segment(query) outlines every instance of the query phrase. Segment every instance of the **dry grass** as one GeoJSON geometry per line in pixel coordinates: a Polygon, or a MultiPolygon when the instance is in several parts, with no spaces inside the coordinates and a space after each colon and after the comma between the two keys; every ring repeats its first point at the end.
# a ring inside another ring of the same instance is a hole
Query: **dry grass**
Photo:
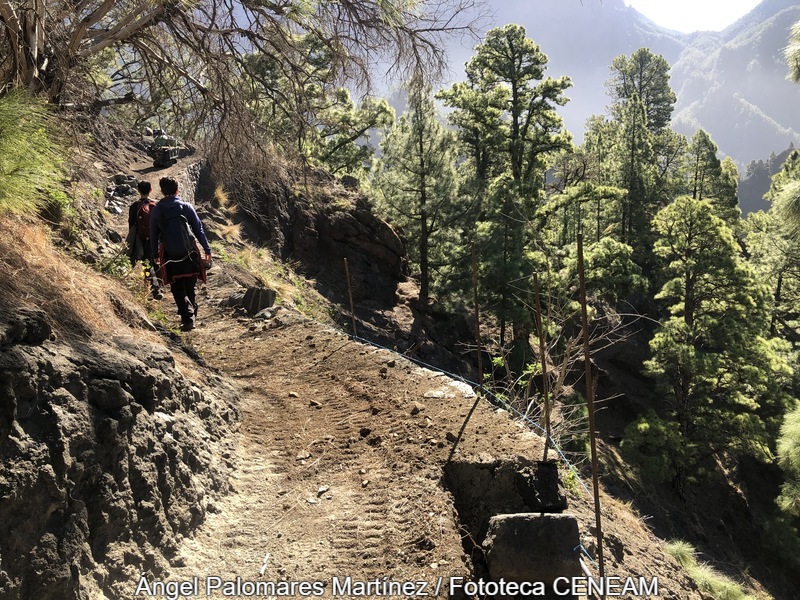
{"type": "Polygon", "coordinates": [[[242,237],[242,233],[240,225],[236,224],[229,225],[221,225],[217,226],[217,232],[227,243],[234,244],[240,244],[243,242],[242,237]]]}
{"type": "Polygon", "coordinates": [[[55,249],[50,240],[50,233],[40,224],[29,222],[21,218],[5,216],[0,218],[0,310],[7,313],[22,307],[42,309],[54,332],[62,339],[83,339],[105,335],[144,321],[144,313],[131,298],[130,292],[117,281],[103,276],[55,249]]]}
{"type": "Polygon", "coordinates": [[[275,259],[267,249],[255,249],[251,247],[247,247],[233,255],[225,255],[222,259],[233,262],[252,274],[266,286],[276,291],[279,301],[293,307],[308,317],[325,324],[331,324],[335,321],[331,315],[335,312],[330,302],[321,295],[314,287],[313,282],[304,278],[290,265],[275,259]]]}
{"type": "Polygon", "coordinates": [[[215,208],[226,211],[231,214],[235,213],[238,207],[233,203],[232,203],[229,195],[225,189],[221,186],[216,186],[211,203],[215,208]]]}

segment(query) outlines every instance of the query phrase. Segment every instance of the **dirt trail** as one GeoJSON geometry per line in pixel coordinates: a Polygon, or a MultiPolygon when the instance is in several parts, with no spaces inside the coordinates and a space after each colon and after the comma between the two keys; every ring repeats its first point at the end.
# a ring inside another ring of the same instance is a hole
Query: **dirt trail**
{"type": "MultiPolygon", "coordinates": [[[[242,390],[242,426],[236,457],[240,466],[233,482],[237,493],[220,500],[199,535],[184,546],[185,575],[204,573],[228,578],[258,579],[268,553],[264,578],[294,581],[330,581],[333,576],[370,580],[388,575],[404,580],[431,580],[439,575],[466,574],[456,520],[449,495],[441,488],[441,465],[449,453],[462,421],[474,402],[471,391],[388,353],[353,342],[346,336],[282,310],[266,328],[251,329],[250,319],[240,322],[217,316],[203,319],[201,307],[200,327],[188,337],[208,363],[237,380],[242,390]]],[[[485,444],[467,443],[465,447],[487,451],[503,441],[492,434],[485,444]]]]}
{"type": "MultiPolygon", "coordinates": [[[[183,582],[199,580],[199,590],[185,597],[206,597],[203,587],[212,577],[245,585],[220,589],[212,597],[249,597],[247,584],[259,581],[319,582],[331,596],[333,578],[370,582],[384,578],[404,582],[425,582],[429,596],[446,598],[449,578],[469,575],[471,562],[461,539],[468,534],[460,524],[453,496],[446,486],[444,470],[449,458],[483,464],[520,458],[536,461],[542,454],[542,439],[484,400],[477,402],[471,389],[437,373],[419,367],[399,355],[351,341],[345,334],[308,320],[291,309],[283,309],[267,322],[238,316],[223,304],[231,295],[254,283],[253,277],[232,264],[217,260],[209,275],[208,284],[199,288],[200,306],[197,329],[181,337],[210,366],[232,380],[240,393],[241,424],[231,460],[236,466],[230,495],[209,501],[206,521],[191,539],[185,539],[167,580],[183,582]]],[[[607,573],[618,576],[660,577],[662,598],[700,598],[678,564],[661,551],[660,543],[630,510],[605,497],[604,531],[614,550],[608,554],[607,573]]],[[[578,485],[570,494],[568,512],[575,514],[588,541],[594,519],[590,501],[578,485]]],[[[145,161],[132,168],[155,183],[164,174],[180,176],[185,164],[156,172],[145,161]]],[[[179,323],[169,292],[161,302],[175,329],[179,323]]],[[[283,589],[277,595],[307,598],[315,590],[283,589]]],[[[376,598],[377,594],[355,589],[353,595],[376,598]]]]}
{"type": "MultiPolygon", "coordinates": [[[[483,400],[478,403],[469,387],[418,366],[390,352],[356,343],[343,334],[306,319],[286,308],[267,322],[238,317],[218,305],[241,288],[235,266],[217,263],[203,289],[197,329],[182,337],[211,366],[232,379],[240,388],[242,420],[234,457],[233,493],[210,503],[206,522],[192,539],[185,539],[169,580],[186,582],[198,576],[201,588],[213,576],[230,583],[240,577],[245,587],[227,588],[227,597],[248,597],[248,581],[320,582],[329,597],[333,579],[415,581],[426,582],[428,595],[446,598],[448,579],[470,573],[453,496],[443,483],[443,469],[449,457],[479,463],[518,457],[539,458],[542,450],[542,439],[483,400]]],[[[608,572],[621,576],[660,576],[662,598],[699,598],[675,562],[660,551],[658,542],[639,520],[609,499],[606,510],[607,535],[617,546],[609,558],[608,572]]],[[[574,496],[569,511],[578,515],[582,531],[589,533],[593,517],[587,499],[574,496]]],[[[296,588],[285,595],[292,597],[311,596],[296,588]]]]}

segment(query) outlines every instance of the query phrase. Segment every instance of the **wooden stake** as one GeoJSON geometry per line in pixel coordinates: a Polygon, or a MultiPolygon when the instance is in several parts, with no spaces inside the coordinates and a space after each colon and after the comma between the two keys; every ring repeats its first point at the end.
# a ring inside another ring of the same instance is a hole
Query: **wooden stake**
{"type": "Polygon", "coordinates": [[[483,377],[482,350],[480,330],[480,310],[478,296],[478,288],[477,265],[475,246],[473,241],[471,246],[472,262],[472,269],[473,289],[475,318],[477,353],[478,373],[478,378],[479,392],[483,387],[483,377]]]}
{"type": "Polygon", "coordinates": [[[542,390],[544,405],[545,426],[546,436],[544,450],[543,461],[547,461],[548,450],[551,437],[550,407],[549,396],[549,384],[547,366],[547,362],[545,352],[545,335],[543,326],[538,276],[535,272],[533,276],[536,311],[536,322],[538,330],[539,340],[539,349],[543,379],[542,390]]]}
{"type": "MultiPolygon", "coordinates": [[[[579,278],[583,344],[584,352],[586,392],[587,398],[593,486],[595,515],[597,538],[597,549],[599,570],[601,581],[604,576],[604,565],[602,535],[599,488],[598,465],[596,439],[594,396],[594,389],[591,372],[592,370],[589,339],[583,246],[583,236],[581,232],[577,236],[578,270],[579,278]]],[[[605,600],[605,593],[600,597],[605,600]]]]}
{"type": "Polygon", "coordinates": [[[353,333],[353,338],[357,337],[356,321],[355,317],[353,300],[348,261],[346,257],[344,259],[344,266],[346,278],[346,283],[348,294],[351,314],[353,333]]]}

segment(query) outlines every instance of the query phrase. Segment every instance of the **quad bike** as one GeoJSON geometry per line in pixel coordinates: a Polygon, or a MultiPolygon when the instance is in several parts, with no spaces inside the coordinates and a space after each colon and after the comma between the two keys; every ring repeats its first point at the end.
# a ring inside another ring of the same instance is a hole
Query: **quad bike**
{"type": "Polygon", "coordinates": [[[175,137],[163,135],[156,138],[151,148],[150,154],[153,158],[153,166],[157,168],[165,168],[177,162],[179,149],[175,137]]]}
{"type": "Polygon", "coordinates": [[[164,168],[176,163],[178,156],[178,147],[157,147],[152,151],[153,161],[153,166],[157,168],[164,168]]]}

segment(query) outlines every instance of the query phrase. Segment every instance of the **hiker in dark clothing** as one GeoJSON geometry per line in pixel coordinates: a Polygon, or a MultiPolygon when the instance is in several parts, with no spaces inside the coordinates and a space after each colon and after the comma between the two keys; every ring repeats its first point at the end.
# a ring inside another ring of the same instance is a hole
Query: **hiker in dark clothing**
{"type": "Polygon", "coordinates": [[[154,299],[161,299],[163,295],[161,290],[162,286],[156,266],[150,240],[150,212],[156,202],[149,198],[151,191],[151,184],[147,181],[141,181],[136,185],[141,197],[130,205],[128,223],[129,227],[128,242],[128,255],[133,267],[138,261],[142,261],[144,276],[150,287],[154,299]]]}
{"type": "Polygon", "coordinates": [[[170,286],[182,321],[181,331],[189,331],[194,328],[198,305],[196,300],[195,287],[199,277],[204,283],[206,279],[206,268],[211,264],[211,250],[201,222],[191,204],[181,201],[178,195],[178,183],[174,178],[164,177],[159,181],[161,191],[164,196],[155,206],[151,213],[150,225],[151,231],[150,238],[152,250],[160,267],[163,281],[170,286]],[[204,252],[202,255],[198,242],[204,252]]]}

